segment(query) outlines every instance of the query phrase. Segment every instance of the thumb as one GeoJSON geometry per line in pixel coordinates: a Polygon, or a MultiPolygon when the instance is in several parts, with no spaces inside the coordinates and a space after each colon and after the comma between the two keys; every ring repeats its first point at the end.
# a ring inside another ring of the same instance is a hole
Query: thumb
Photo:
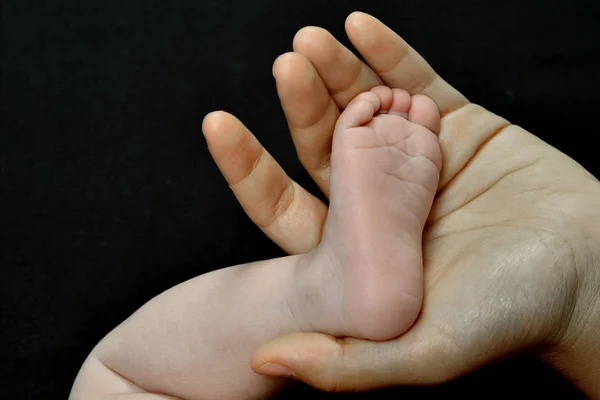
{"type": "Polygon", "coordinates": [[[279,337],[263,345],[254,353],[251,363],[252,370],[260,374],[281,377],[291,377],[323,391],[334,392],[363,391],[398,384],[395,358],[399,351],[390,348],[391,342],[374,342],[350,338],[335,338],[328,335],[317,333],[294,333],[279,337]]]}
{"type": "Polygon", "coordinates": [[[291,377],[323,391],[334,392],[363,391],[397,385],[426,385],[443,383],[476,368],[476,361],[463,352],[444,335],[432,335],[432,331],[425,324],[417,323],[413,328],[400,337],[389,341],[379,342],[349,338],[337,338],[319,333],[294,333],[278,337],[263,345],[255,352],[251,361],[252,370],[260,374],[281,377],[291,377]]]}

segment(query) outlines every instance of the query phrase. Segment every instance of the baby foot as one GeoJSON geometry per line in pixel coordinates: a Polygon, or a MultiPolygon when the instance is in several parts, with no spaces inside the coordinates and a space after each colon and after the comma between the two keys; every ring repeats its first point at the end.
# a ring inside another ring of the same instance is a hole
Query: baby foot
{"type": "Polygon", "coordinates": [[[302,259],[298,266],[296,285],[301,296],[294,304],[298,305],[294,317],[302,324],[309,324],[309,329],[340,336],[349,336],[374,340],[384,340],[399,336],[412,326],[421,309],[423,284],[422,234],[437,188],[442,160],[440,148],[435,133],[439,131],[440,117],[435,103],[427,97],[420,95],[411,97],[406,91],[380,86],[358,96],[350,103],[338,119],[333,138],[331,161],[331,192],[329,214],[325,225],[323,239],[319,247],[302,259]]]}

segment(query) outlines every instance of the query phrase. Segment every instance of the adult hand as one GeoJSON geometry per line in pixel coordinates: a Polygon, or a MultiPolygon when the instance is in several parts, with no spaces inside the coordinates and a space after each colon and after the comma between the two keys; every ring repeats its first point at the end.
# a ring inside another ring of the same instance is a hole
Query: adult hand
{"type": "MultiPolygon", "coordinates": [[[[591,395],[600,396],[600,344],[596,336],[600,326],[600,183],[576,162],[519,127],[469,101],[437,75],[429,65],[396,34],[373,17],[355,12],[346,21],[347,36],[369,65],[364,64],[325,30],[312,27],[301,29],[294,39],[294,52],[280,56],[273,67],[278,91],[300,161],[326,195],[328,191],[328,163],[334,124],[340,112],[355,95],[380,84],[430,96],[437,103],[443,118],[439,139],[445,161],[437,195],[424,236],[425,299],[421,315],[412,329],[401,337],[387,342],[374,342],[310,333],[286,335],[262,346],[255,354],[251,364],[258,373],[267,361],[285,367],[280,372],[327,391],[364,390],[391,385],[440,383],[458,377],[502,356],[532,348],[591,395]]],[[[234,116],[221,112],[208,115],[203,128],[211,153],[247,214],[269,237],[290,253],[307,252],[319,242],[327,207],[290,179],[250,132],[234,116]]]]}

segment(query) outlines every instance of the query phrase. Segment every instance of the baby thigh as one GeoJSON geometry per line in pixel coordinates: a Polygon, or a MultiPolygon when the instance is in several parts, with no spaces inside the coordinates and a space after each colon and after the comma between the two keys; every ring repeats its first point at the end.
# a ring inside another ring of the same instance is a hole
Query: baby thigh
{"type": "Polygon", "coordinates": [[[299,331],[286,301],[298,256],[294,256],[227,268],[203,275],[174,287],[150,301],[108,335],[94,350],[93,356],[110,369],[145,391],[166,394],[184,399],[262,399],[274,394],[282,385],[282,381],[256,374],[250,368],[250,359],[254,351],[262,344],[280,335],[299,331]]]}

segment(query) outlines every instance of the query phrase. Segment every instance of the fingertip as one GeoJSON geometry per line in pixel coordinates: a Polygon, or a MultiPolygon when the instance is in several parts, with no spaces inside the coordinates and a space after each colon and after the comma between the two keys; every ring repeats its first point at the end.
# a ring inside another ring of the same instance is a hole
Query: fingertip
{"type": "Polygon", "coordinates": [[[290,63],[294,63],[295,56],[293,52],[287,52],[278,56],[273,63],[272,70],[273,75],[276,79],[280,76],[285,75],[289,70],[290,63]]]}
{"type": "Polygon", "coordinates": [[[355,11],[347,17],[345,25],[346,31],[349,37],[352,31],[368,32],[376,28],[378,24],[383,24],[378,19],[369,14],[359,11],[355,11]]]}
{"type": "Polygon", "coordinates": [[[219,114],[223,112],[222,110],[217,110],[207,113],[204,117],[202,123],[202,128],[203,130],[208,127],[212,126],[213,122],[214,119],[219,117],[219,114]]]}
{"type": "Polygon", "coordinates": [[[253,371],[259,374],[273,376],[272,371],[265,366],[272,365],[276,365],[283,366],[289,369],[289,367],[283,363],[283,359],[291,358],[287,354],[289,350],[286,347],[285,342],[287,339],[287,334],[286,336],[278,337],[260,346],[253,354],[250,361],[250,366],[253,371]]]}
{"type": "Polygon", "coordinates": [[[258,368],[253,370],[260,374],[274,377],[285,378],[293,377],[294,373],[291,369],[286,366],[279,364],[268,362],[258,368]]]}
{"type": "Polygon", "coordinates": [[[264,373],[265,364],[273,364],[283,366],[295,373],[305,371],[325,362],[331,362],[332,358],[338,358],[343,351],[342,345],[334,337],[319,333],[294,333],[278,337],[267,343],[259,347],[253,355],[250,364],[252,369],[258,373],[264,373]]]}
{"type": "Polygon", "coordinates": [[[379,371],[368,373],[373,366],[377,367],[377,363],[371,364],[368,359],[362,357],[360,353],[355,353],[354,346],[360,346],[361,341],[349,338],[337,339],[331,336],[319,333],[296,333],[277,338],[262,347],[256,352],[251,364],[254,371],[266,375],[284,377],[292,377],[297,380],[302,381],[316,388],[327,392],[340,391],[351,391],[373,389],[384,381],[380,375],[387,376],[379,371]]]}
{"type": "Polygon", "coordinates": [[[314,69],[306,57],[301,54],[293,52],[289,52],[281,55],[276,59],[273,65],[273,75],[278,83],[285,82],[301,88],[309,84],[314,81],[315,75],[314,69]]]}
{"type": "Polygon", "coordinates": [[[230,184],[236,182],[237,176],[244,172],[231,172],[237,168],[232,160],[240,160],[239,154],[243,154],[245,159],[256,158],[258,153],[262,147],[255,137],[245,126],[240,120],[230,113],[223,111],[215,111],[206,115],[202,124],[202,130],[210,152],[225,177],[230,184]]]}
{"type": "Polygon", "coordinates": [[[209,113],[203,118],[202,125],[202,131],[206,139],[209,140],[216,133],[223,130],[225,124],[227,124],[229,119],[233,117],[232,115],[226,112],[221,110],[217,110],[209,113]]]}
{"type": "Polygon", "coordinates": [[[361,11],[355,11],[348,15],[345,22],[345,27],[354,26],[358,23],[360,23],[360,20],[365,18],[369,16],[369,15],[361,11]]]}
{"type": "Polygon", "coordinates": [[[305,53],[304,52],[314,46],[314,43],[318,43],[328,39],[331,34],[326,30],[320,27],[314,26],[307,26],[300,29],[295,35],[293,39],[293,48],[295,52],[305,53]]]}

